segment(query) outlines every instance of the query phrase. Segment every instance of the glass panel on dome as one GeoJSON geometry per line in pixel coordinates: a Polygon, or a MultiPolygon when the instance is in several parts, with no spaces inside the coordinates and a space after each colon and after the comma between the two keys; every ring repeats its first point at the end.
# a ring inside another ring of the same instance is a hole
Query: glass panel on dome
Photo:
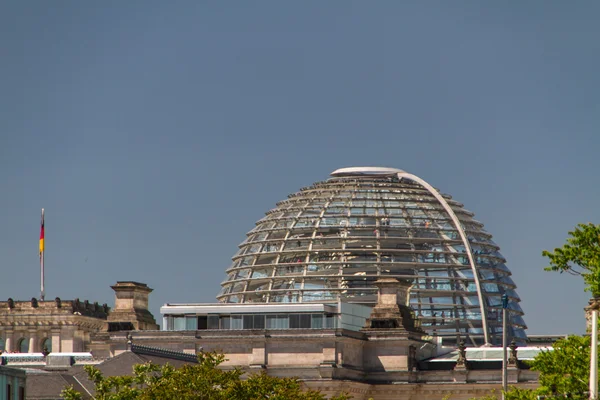
{"type": "Polygon", "coordinates": [[[277,267],[276,272],[276,276],[293,275],[302,275],[304,271],[304,267],[305,266],[301,265],[296,266],[292,265],[293,266],[283,266],[277,267]]]}
{"type": "Polygon", "coordinates": [[[252,280],[248,282],[248,286],[246,289],[247,292],[251,292],[253,291],[255,292],[264,291],[268,290],[269,286],[269,281],[267,280],[252,280]]]}
{"type": "Polygon", "coordinates": [[[245,266],[251,265],[254,259],[254,257],[253,256],[250,256],[246,257],[242,257],[244,258],[240,259],[240,262],[238,266],[242,267],[245,266]]]}
{"type": "Polygon", "coordinates": [[[289,254],[285,254],[281,256],[279,260],[279,264],[286,263],[302,263],[306,260],[306,255],[302,253],[293,253],[289,254]]]}
{"type": "MultiPolygon", "coordinates": [[[[381,236],[385,238],[408,238],[410,237],[406,229],[395,229],[392,228],[388,229],[382,230],[381,236]]],[[[401,243],[403,244],[398,243],[398,245],[402,245],[406,247],[407,243],[401,243]]]]}
{"type": "Polygon", "coordinates": [[[281,220],[276,224],[275,229],[284,229],[288,228],[292,226],[294,222],[294,220],[290,219],[288,220],[281,220]]]}
{"type": "Polygon", "coordinates": [[[318,264],[309,263],[307,266],[307,275],[333,275],[337,274],[339,270],[339,266],[337,265],[328,264],[324,263],[318,264]]]}
{"type": "Polygon", "coordinates": [[[227,300],[228,303],[239,303],[240,301],[240,296],[238,295],[232,295],[228,297],[227,300]]]}
{"type": "Polygon", "coordinates": [[[336,296],[331,292],[329,291],[305,291],[303,294],[303,301],[319,301],[335,299],[336,296]]]}
{"type": "Polygon", "coordinates": [[[295,279],[289,279],[287,280],[278,280],[274,281],[272,286],[272,290],[285,290],[290,289],[299,288],[299,283],[297,283],[295,279]]]}
{"type": "Polygon", "coordinates": [[[346,245],[346,249],[375,249],[377,246],[377,240],[373,238],[369,239],[353,239],[347,240],[345,241],[346,245]]]}
{"type": "Polygon", "coordinates": [[[271,297],[270,302],[275,303],[295,303],[300,302],[300,296],[298,292],[294,292],[288,291],[284,293],[286,294],[275,294],[271,295],[271,297]]]}
{"type": "Polygon", "coordinates": [[[518,313],[523,313],[523,311],[519,304],[514,301],[510,300],[508,304],[508,308],[513,311],[520,312],[518,313]]]}
{"type": "Polygon", "coordinates": [[[342,241],[337,237],[330,238],[320,234],[313,240],[312,245],[312,250],[329,249],[337,249],[341,248],[342,241]]]}
{"type": "Polygon", "coordinates": [[[311,241],[307,239],[299,238],[288,238],[284,245],[284,250],[287,251],[300,251],[308,249],[309,245],[311,241]]]}
{"type": "Polygon", "coordinates": [[[325,210],[325,216],[334,215],[347,215],[347,209],[343,207],[331,207],[326,209],[325,210]]]}
{"type": "Polygon", "coordinates": [[[272,253],[266,253],[256,258],[255,266],[256,265],[266,265],[275,263],[277,259],[277,255],[272,253]]]}
{"type": "Polygon", "coordinates": [[[311,227],[315,226],[316,223],[318,219],[314,218],[309,218],[311,219],[305,218],[301,218],[295,223],[294,227],[296,228],[311,227]]]}
{"type": "Polygon", "coordinates": [[[405,218],[397,218],[391,217],[393,218],[389,218],[389,224],[385,224],[387,225],[397,227],[408,227],[409,225],[405,218]]]}
{"type": "Polygon", "coordinates": [[[273,269],[271,268],[262,268],[260,269],[255,269],[252,273],[252,277],[253,279],[260,278],[266,278],[271,276],[272,274],[273,269]]]}
{"type": "Polygon", "coordinates": [[[490,270],[481,268],[478,270],[481,278],[485,280],[494,280],[496,277],[496,275],[493,270],[490,270]]]}
{"type": "Polygon", "coordinates": [[[229,293],[232,287],[232,285],[225,285],[227,286],[223,286],[219,294],[220,295],[221,295],[229,293]]]}
{"type": "Polygon", "coordinates": [[[348,237],[376,237],[378,232],[376,229],[368,228],[354,228],[348,230],[348,237]]]}
{"type": "Polygon", "coordinates": [[[343,226],[347,225],[347,219],[342,217],[324,217],[321,221],[319,226],[322,227],[336,227],[343,226]]]}
{"type": "Polygon", "coordinates": [[[244,288],[246,284],[245,282],[240,282],[242,283],[237,283],[232,286],[231,293],[235,293],[244,291],[244,288]]]}
{"type": "Polygon", "coordinates": [[[319,217],[321,213],[320,209],[305,209],[301,212],[300,216],[304,218],[314,218],[312,219],[319,217]]]}
{"type": "Polygon", "coordinates": [[[510,288],[506,288],[505,286],[504,291],[508,296],[517,300],[520,300],[520,298],[516,292],[516,291],[510,288]]]}
{"type": "Polygon", "coordinates": [[[304,289],[316,289],[329,288],[333,288],[337,287],[337,280],[326,278],[306,278],[304,281],[304,289]]]}
{"type": "Polygon", "coordinates": [[[525,326],[525,323],[521,315],[510,313],[510,319],[511,323],[518,325],[525,326]]]}
{"type": "Polygon", "coordinates": [[[497,284],[495,283],[482,283],[483,289],[485,291],[489,293],[499,293],[500,291],[497,284]]]}
{"type": "Polygon", "coordinates": [[[478,296],[474,295],[470,296],[464,296],[462,297],[467,305],[474,306],[479,306],[480,303],[479,300],[478,296]]]}
{"type": "Polygon", "coordinates": [[[250,275],[251,269],[240,269],[242,270],[237,270],[236,274],[235,279],[241,279],[246,278],[250,275]]]}

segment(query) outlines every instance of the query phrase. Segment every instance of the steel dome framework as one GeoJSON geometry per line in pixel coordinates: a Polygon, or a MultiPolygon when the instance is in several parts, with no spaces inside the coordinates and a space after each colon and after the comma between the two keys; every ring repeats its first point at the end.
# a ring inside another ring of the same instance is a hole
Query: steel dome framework
{"type": "Polygon", "coordinates": [[[247,235],[227,272],[227,277],[217,298],[222,303],[281,303],[314,302],[329,303],[341,301],[372,305],[376,300],[376,289],[373,283],[379,276],[409,278],[414,282],[410,294],[410,303],[425,330],[432,334],[449,338],[467,337],[473,345],[498,344],[501,340],[501,296],[506,293],[509,298],[509,334],[519,341],[526,339],[524,322],[515,285],[498,247],[475,216],[450,196],[439,192],[419,177],[398,169],[367,167],[354,167],[335,170],[327,181],[318,182],[291,195],[266,214],[247,235]]]}

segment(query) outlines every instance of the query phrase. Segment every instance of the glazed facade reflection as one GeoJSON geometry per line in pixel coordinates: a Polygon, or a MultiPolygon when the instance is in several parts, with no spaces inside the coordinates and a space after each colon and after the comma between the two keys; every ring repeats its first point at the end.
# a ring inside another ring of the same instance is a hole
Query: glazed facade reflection
{"type": "Polygon", "coordinates": [[[327,181],[319,182],[290,195],[265,215],[247,235],[227,272],[227,277],[217,298],[222,303],[244,303],[351,302],[370,305],[376,302],[376,289],[372,283],[380,276],[412,278],[414,283],[410,293],[410,304],[427,332],[446,337],[463,336],[476,345],[487,343],[498,344],[501,340],[501,296],[505,293],[509,296],[510,322],[510,335],[518,339],[526,339],[525,326],[514,281],[497,246],[474,215],[448,195],[442,195],[421,179],[403,171],[384,168],[348,168],[335,171],[327,181]]]}

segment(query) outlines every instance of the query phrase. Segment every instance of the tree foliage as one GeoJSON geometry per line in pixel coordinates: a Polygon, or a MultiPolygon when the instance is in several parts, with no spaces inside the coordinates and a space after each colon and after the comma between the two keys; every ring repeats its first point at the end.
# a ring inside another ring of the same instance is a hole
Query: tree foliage
{"type": "MultiPolygon", "coordinates": [[[[222,354],[214,353],[199,353],[199,363],[175,368],[168,364],[161,366],[150,363],[135,365],[133,369],[133,376],[124,376],[104,377],[98,369],[92,366],[86,366],[85,369],[95,386],[95,400],[151,400],[155,399],[168,400],[258,400],[262,399],[277,400],[326,400],[325,396],[318,391],[302,389],[300,382],[296,379],[271,377],[264,373],[252,374],[246,379],[241,379],[244,373],[241,369],[223,370],[217,367],[226,360],[222,354]]],[[[62,391],[62,397],[66,400],[82,400],[82,395],[71,386],[62,391]]],[[[331,399],[338,400],[349,400],[348,396],[342,394],[331,399]]]]}
{"type": "MultiPolygon", "coordinates": [[[[590,337],[573,335],[557,341],[553,344],[553,350],[545,350],[541,352],[529,363],[532,370],[539,372],[539,386],[536,390],[520,389],[512,386],[505,395],[505,400],[535,400],[539,398],[549,399],[554,398],[587,399],[587,394],[589,379],[590,337]]],[[[499,398],[492,392],[490,395],[476,400],[496,400],[499,398]]]]}
{"type": "Polygon", "coordinates": [[[540,384],[539,393],[543,395],[568,393],[574,396],[579,395],[585,398],[582,393],[587,392],[589,385],[590,337],[572,335],[564,339],[559,340],[553,344],[553,350],[541,351],[531,363],[531,369],[540,372],[539,380],[540,384]]]}
{"type": "MultiPolygon", "coordinates": [[[[512,386],[505,394],[505,400],[537,400],[537,395],[536,391],[531,390],[527,389],[523,389],[512,386]]],[[[469,399],[472,400],[500,400],[501,396],[496,395],[496,391],[492,391],[490,394],[483,397],[469,399]]]]}
{"type": "Polygon", "coordinates": [[[566,272],[576,275],[582,276],[586,286],[585,290],[591,292],[594,298],[600,297],[600,225],[589,224],[578,224],[574,230],[569,232],[569,237],[563,247],[555,248],[553,252],[545,250],[541,254],[548,258],[551,264],[544,270],[551,271],[566,272]]]}

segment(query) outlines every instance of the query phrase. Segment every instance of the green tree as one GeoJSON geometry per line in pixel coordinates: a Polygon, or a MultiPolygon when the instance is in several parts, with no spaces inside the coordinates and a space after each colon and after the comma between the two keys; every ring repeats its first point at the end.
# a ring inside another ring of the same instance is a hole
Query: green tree
{"type": "MultiPolygon", "coordinates": [[[[95,400],[151,400],[155,399],[168,400],[258,400],[262,399],[277,400],[326,400],[325,396],[318,391],[310,390],[302,390],[299,380],[291,378],[278,378],[269,376],[264,373],[252,374],[246,379],[241,379],[244,373],[241,369],[223,370],[217,367],[226,360],[222,354],[214,353],[199,353],[199,363],[175,368],[168,364],[160,366],[151,363],[135,365],[133,369],[133,376],[104,377],[98,369],[92,366],[86,366],[85,369],[95,386],[95,400]]],[[[82,400],[82,395],[71,386],[62,391],[62,397],[67,400],[82,400]]],[[[348,396],[342,394],[331,399],[336,400],[349,400],[348,396]]]]}
{"type": "MultiPolygon", "coordinates": [[[[561,398],[567,396],[571,399],[587,399],[589,376],[590,338],[574,335],[557,341],[553,345],[553,350],[545,350],[541,352],[529,363],[531,369],[540,373],[539,378],[540,387],[535,390],[523,389],[511,387],[505,395],[505,400],[534,400],[541,396],[561,398]]],[[[497,400],[498,396],[493,392],[486,396],[477,400],[497,400]]]]}
{"type": "Polygon", "coordinates": [[[573,335],[557,341],[553,344],[553,350],[548,350],[540,352],[531,363],[531,369],[540,372],[539,383],[540,381],[540,388],[536,392],[541,395],[546,395],[569,394],[574,399],[580,398],[584,399],[588,397],[583,393],[588,390],[589,380],[590,338],[582,336],[573,335]]]}
{"type": "Polygon", "coordinates": [[[569,237],[564,245],[559,248],[555,248],[553,252],[543,250],[542,255],[549,258],[550,264],[545,270],[550,271],[567,272],[574,275],[578,275],[582,276],[586,286],[585,290],[591,292],[594,298],[600,297],[600,225],[589,224],[578,224],[574,230],[569,232],[569,237]]]}

